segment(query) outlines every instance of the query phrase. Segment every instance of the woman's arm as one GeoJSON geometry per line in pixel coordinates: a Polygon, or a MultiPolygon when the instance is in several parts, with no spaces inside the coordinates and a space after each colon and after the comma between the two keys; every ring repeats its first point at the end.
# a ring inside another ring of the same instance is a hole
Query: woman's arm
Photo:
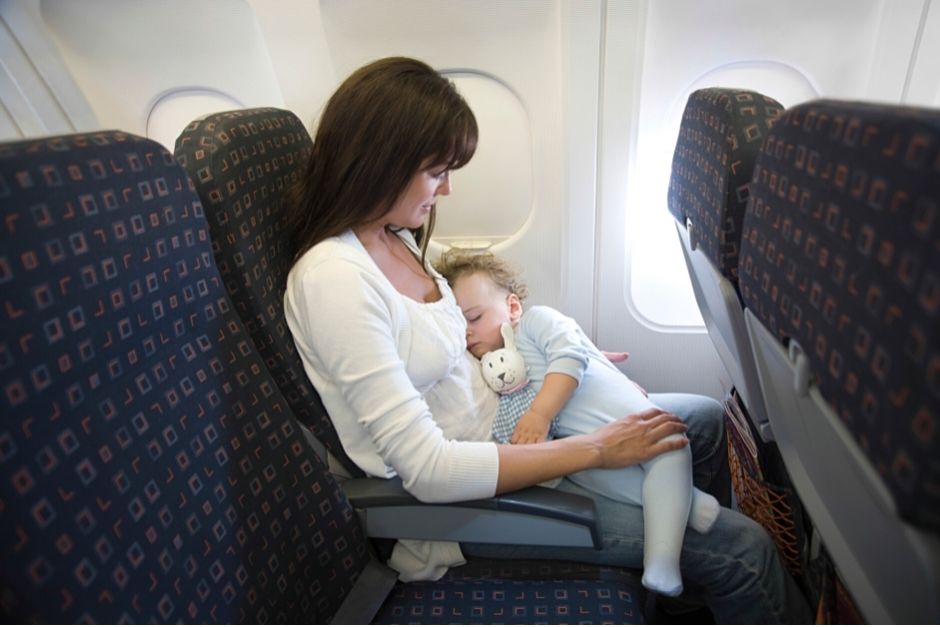
{"type": "Polygon", "coordinates": [[[540,482],[592,468],[616,468],[638,464],[666,452],[679,449],[688,444],[686,437],[663,440],[669,435],[685,433],[686,425],[677,417],[656,407],[609,423],[589,434],[574,436],[536,444],[498,445],[499,467],[496,493],[514,491],[540,482]]]}
{"type": "MultiPolygon", "coordinates": [[[[645,416],[633,416],[611,424],[591,434],[535,445],[496,445],[490,442],[459,442],[447,440],[434,421],[428,407],[410,381],[398,353],[390,310],[378,293],[388,288],[369,271],[332,255],[326,267],[318,266],[315,274],[302,272],[292,273],[287,299],[298,347],[329,380],[325,383],[342,396],[342,409],[349,413],[343,418],[362,427],[379,457],[401,477],[407,490],[425,502],[447,502],[483,498],[589,468],[631,465],[675,447],[672,443],[655,443],[657,438],[686,429],[676,418],[671,430],[662,424],[669,421],[657,417],[659,428],[645,416]]],[[[327,406],[334,420],[338,419],[333,407],[327,406]]]]}
{"type": "Polygon", "coordinates": [[[292,334],[339,435],[352,459],[373,476],[400,476],[406,489],[424,502],[442,502],[485,498],[494,495],[497,482],[498,456],[494,442],[459,442],[447,440],[434,420],[426,402],[409,377],[398,349],[400,322],[397,295],[361,251],[356,258],[345,248],[335,245],[291,271],[286,298],[292,334]]]}

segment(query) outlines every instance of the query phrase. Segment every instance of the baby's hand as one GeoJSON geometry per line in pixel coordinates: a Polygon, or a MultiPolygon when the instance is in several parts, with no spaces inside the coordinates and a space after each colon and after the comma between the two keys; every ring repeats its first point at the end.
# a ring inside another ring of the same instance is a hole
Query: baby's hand
{"type": "Polygon", "coordinates": [[[551,418],[547,419],[531,411],[526,411],[520,419],[510,439],[510,443],[515,444],[525,444],[538,443],[546,440],[548,435],[551,422],[551,418]]]}
{"type": "Polygon", "coordinates": [[[601,351],[604,356],[612,363],[618,363],[626,361],[629,357],[629,352],[617,352],[601,351]]]}

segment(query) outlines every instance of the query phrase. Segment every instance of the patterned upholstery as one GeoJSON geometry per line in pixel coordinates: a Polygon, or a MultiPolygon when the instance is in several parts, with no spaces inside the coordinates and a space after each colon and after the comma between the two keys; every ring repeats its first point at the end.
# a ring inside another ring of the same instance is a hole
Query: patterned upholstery
{"type": "Polygon", "coordinates": [[[306,376],[284,316],[283,295],[291,263],[281,212],[285,192],[301,178],[312,148],[312,141],[299,119],[291,112],[273,108],[261,108],[212,114],[187,126],[176,142],[175,156],[188,171],[203,202],[212,237],[212,247],[221,276],[250,335],[294,413],[340,461],[346,469],[357,476],[363,474],[347,457],[318,395],[306,376]]]}
{"type": "MultiPolygon", "coordinates": [[[[369,558],[366,538],[341,488],[306,443],[289,408],[234,309],[213,260],[203,208],[185,172],[159,144],[113,131],[0,144],[0,200],[6,230],[0,255],[0,384],[5,404],[0,437],[0,565],[0,613],[6,622],[323,623],[333,616],[369,558]]],[[[639,622],[639,581],[632,572],[583,566],[494,563],[455,571],[437,583],[397,584],[379,618],[432,617],[444,610],[463,611],[465,621],[486,623],[509,611],[505,622],[538,622],[571,617],[572,622],[639,622]]],[[[462,622],[452,611],[447,622],[462,622]]]]}
{"type": "MultiPolygon", "coordinates": [[[[771,122],[783,108],[777,101],[758,93],[739,89],[709,88],[693,92],[688,98],[675,148],[668,197],[668,207],[678,222],[677,231],[688,268],[693,289],[705,326],[750,422],[762,442],[771,442],[774,438],[753,358],[737,284],[737,265],[741,228],[754,161],[771,122]]],[[[762,452],[762,457],[768,459],[772,452],[762,452]]]]}
{"type": "Polygon", "coordinates": [[[763,325],[784,344],[795,339],[805,352],[820,393],[847,427],[892,494],[902,517],[934,531],[940,530],[940,328],[940,111],[818,100],[788,110],[773,127],[756,165],[743,231],[739,286],[746,305],[763,325]]]}
{"type": "Polygon", "coordinates": [[[668,195],[668,208],[682,226],[690,219],[695,226],[695,236],[698,245],[721,273],[736,284],[741,225],[747,201],[751,170],[749,166],[754,161],[770,125],[784,107],[775,100],[755,92],[737,89],[708,88],[697,91],[690,95],[684,114],[674,156],[668,195]]]}
{"type": "Polygon", "coordinates": [[[396,586],[380,610],[374,622],[380,624],[537,624],[593,623],[598,624],[635,624],[643,621],[635,575],[622,570],[567,563],[529,561],[481,562],[450,570],[441,582],[420,582],[396,586]]]}
{"type": "Polygon", "coordinates": [[[232,307],[213,261],[203,209],[184,170],[156,143],[119,132],[101,132],[0,145],[0,197],[5,229],[0,257],[0,382],[4,407],[0,436],[0,612],[8,622],[320,622],[332,616],[368,557],[357,518],[339,488],[306,443],[232,307]]]}

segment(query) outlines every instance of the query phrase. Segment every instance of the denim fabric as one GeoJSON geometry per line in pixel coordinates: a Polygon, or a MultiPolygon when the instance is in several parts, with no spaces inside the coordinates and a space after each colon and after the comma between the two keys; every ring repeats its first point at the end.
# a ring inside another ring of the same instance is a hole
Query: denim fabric
{"type": "Polygon", "coordinates": [[[723,507],[731,507],[731,480],[727,454],[727,447],[724,424],[724,409],[721,403],[713,399],[695,394],[673,393],[651,393],[648,398],[655,405],[678,416],[686,422],[689,428],[687,433],[693,458],[693,486],[713,495],[723,507]]]}
{"type": "MultiPolygon", "coordinates": [[[[738,512],[723,508],[713,529],[706,535],[687,529],[681,559],[681,567],[685,580],[699,589],[718,623],[811,623],[813,618],[808,605],[795,583],[785,570],[772,541],[761,526],[738,512]]],[[[557,489],[588,496],[595,500],[604,546],[600,549],[463,543],[465,556],[527,559],[567,560],[641,569],[643,556],[643,516],[641,508],[611,500],[588,491],[564,479],[557,489]]],[[[694,484],[727,502],[730,494],[730,482],[727,469],[722,405],[715,400],[689,394],[651,394],[650,398],[653,403],[683,418],[688,424],[694,464],[694,484]]]]}

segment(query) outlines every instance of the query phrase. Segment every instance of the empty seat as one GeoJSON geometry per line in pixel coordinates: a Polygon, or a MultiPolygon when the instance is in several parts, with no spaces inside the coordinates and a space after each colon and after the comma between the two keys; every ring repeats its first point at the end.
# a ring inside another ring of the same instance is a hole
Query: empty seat
{"type": "Polygon", "coordinates": [[[747,322],[771,425],[791,478],[850,592],[870,622],[933,623],[940,621],[940,440],[937,429],[940,414],[940,225],[940,111],[833,101],[814,101],[787,110],[774,125],[758,159],[744,222],[739,275],[747,322]]]}
{"type": "Polygon", "coordinates": [[[696,91],[690,95],[684,112],[674,155],[668,195],[668,207],[675,219],[697,302],[707,329],[725,368],[764,441],[773,440],[755,369],[743,317],[743,305],[739,298],[737,268],[742,224],[754,162],[770,125],[783,108],[779,102],[756,92],[739,89],[709,88],[696,91]]]}
{"type": "MultiPolygon", "coordinates": [[[[358,583],[371,558],[360,524],[342,489],[311,450],[228,297],[214,263],[202,207],[185,172],[159,144],[114,130],[0,145],[0,186],[5,232],[0,261],[0,383],[6,407],[0,437],[0,555],[0,612],[8,622],[235,622],[321,623],[334,617],[347,597],[366,604],[377,601],[358,583]]],[[[632,574],[614,569],[549,565],[533,574],[496,564],[493,577],[457,571],[436,584],[398,584],[377,619],[401,623],[417,615],[452,622],[534,622],[546,609],[589,622],[638,622],[639,583],[632,574]],[[462,615],[450,611],[463,594],[473,602],[462,615]]]]}

